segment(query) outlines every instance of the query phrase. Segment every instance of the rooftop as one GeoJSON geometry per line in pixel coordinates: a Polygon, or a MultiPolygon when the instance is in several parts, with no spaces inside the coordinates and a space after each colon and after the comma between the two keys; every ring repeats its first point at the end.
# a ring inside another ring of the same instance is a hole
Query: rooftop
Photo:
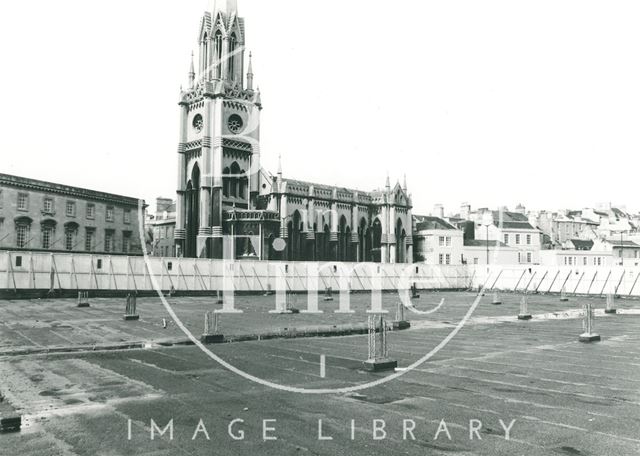
{"type": "Polygon", "coordinates": [[[640,245],[636,244],[634,241],[626,240],[620,240],[611,239],[603,241],[615,247],[625,247],[636,248],[640,248],[640,245]]]}
{"type": "Polygon", "coordinates": [[[506,229],[513,229],[532,230],[536,230],[529,222],[513,221],[503,221],[501,225],[500,220],[495,220],[493,225],[506,229]]]}
{"type": "Polygon", "coordinates": [[[41,192],[63,194],[69,196],[86,199],[110,202],[129,205],[133,206],[137,206],[139,200],[135,198],[93,190],[29,178],[5,174],[0,173],[0,185],[16,187],[41,192]]]}
{"type": "Polygon", "coordinates": [[[503,222],[528,222],[528,217],[525,215],[517,212],[503,211],[492,211],[493,220],[498,221],[502,218],[503,222]]]}
{"type": "Polygon", "coordinates": [[[484,240],[468,239],[464,241],[464,246],[469,247],[496,247],[496,246],[508,248],[508,246],[502,242],[497,241],[493,240],[488,240],[490,241],[484,240]]]}
{"type": "Polygon", "coordinates": [[[441,218],[432,216],[421,216],[417,215],[413,217],[416,221],[416,231],[431,230],[457,230],[454,226],[441,218]]]}
{"type": "Polygon", "coordinates": [[[570,239],[571,244],[572,243],[576,250],[591,250],[594,244],[595,243],[591,240],[570,239]]]}

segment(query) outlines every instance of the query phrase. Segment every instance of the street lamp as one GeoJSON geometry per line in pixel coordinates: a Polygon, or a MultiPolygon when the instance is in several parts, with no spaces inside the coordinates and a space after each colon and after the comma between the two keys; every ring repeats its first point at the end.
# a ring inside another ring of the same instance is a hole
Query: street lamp
{"type": "Polygon", "coordinates": [[[624,252],[623,235],[623,231],[621,228],[620,233],[620,260],[621,266],[624,266],[624,252]]]}
{"type": "Polygon", "coordinates": [[[485,226],[486,232],[486,259],[487,273],[489,270],[489,232],[488,230],[489,226],[493,224],[493,220],[491,214],[487,212],[487,213],[484,214],[483,218],[482,225],[485,226]]]}

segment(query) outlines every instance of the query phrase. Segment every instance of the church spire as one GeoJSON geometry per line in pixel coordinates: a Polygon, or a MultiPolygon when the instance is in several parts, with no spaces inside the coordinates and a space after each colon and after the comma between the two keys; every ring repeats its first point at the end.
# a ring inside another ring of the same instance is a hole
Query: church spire
{"type": "Polygon", "coordinates": [[[279,178],[282,179],[282,166],[281,153],[278,157],[278,169],[277,173],[279,178]]]}
{"type": "Polygon", "coordinates": [[[249,52],[248,72],[247,73],[247,90],[253,90],[253,80],[254,74],[253,76],[252,61],[252,54],[253,53],[249,52]]]}
{"type": "Polygon", "coordinates": [[[215,0],[213,6],[212,17],[215,19],[216,12],[221,12],[227,17],[235,13],[237,16],[237,0],[215,0]]]}
{"type": "Polygon", "coordinates": [[[387,191],[388,192],[389,192],[391,187],[390,184],[390,178],[388,172],[387,174],[385,187],[387,191]]]}
{"type": "Polygon", "coordinates": [[[194,58],[194,54],[192,50],[191,57],[191,61],[190,65],[189,78],[190,88],[194,89],[195,81],[195,75],[194,58]]]}
{"type": "Polygon", "coordinates": [[[406,174],[404,174],[403,183],[403,187],[402,187],[404,192],[406,193],[407,191],[407,183],[406,174]]]}

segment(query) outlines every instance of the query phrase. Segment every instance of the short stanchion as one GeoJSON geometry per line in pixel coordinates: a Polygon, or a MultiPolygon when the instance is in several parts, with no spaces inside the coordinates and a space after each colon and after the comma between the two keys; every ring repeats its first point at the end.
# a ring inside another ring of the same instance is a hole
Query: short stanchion
{"type": "Polygon", "coordinates": [[[128,294],[126,299],[126,303],[125,314],[122,318],[126,321],[132,321],[139,320],[139,316],[137,312],[137,299],[135,295],[128,294]]]}
{"type": "Polygon", "coordinates": [[[271,283],[267,284],[267,288],[265,292],[264,291],[264,296],[270,296],[274,294],[274,293],[271,287],[271,283]]]}
{"type": "Polygon", "coordinates": [[[565,302],[569,301],[569,299],[566,293],[566,288],[563,286],[560,293],[560,300],[561,302],[565,302]]]}
{"type": "Polygon", "coordinates": [[[224,299],[221,290],[217,290],[216,293],[216,304],[220,305],[224,304],[224,299]]]}
{"type": "Polygon", "coordinates": [[[268,311],[271,314],[288,314],[299,313],[299,310],[295,307],[296,299],[294,293],[286,292],[284,301],[276,299],[276,309],[268,311]]]}
{"type": "Polygon", "coordinates": [[[327,287],[325,290],[325,294],[324,295],[323,300],[327,302],[328,301],[333,301],[333,294],[332,289],[331,287],[327,287]]]}
{"type": "Polygon", "coordinates": [[[410,328],[410,324],[406,319],[405,321],[405,317],[404,310],[405,312],[405,307],[403,302],[399,301],[397,304],[396,314],[395,319],[392,323],[394,330],[401,330],[410,328]]]}
{"type": "Polygon", "coordinates": [[[224,336],[220,333],[219,328],[219,322],[220,314],[213,311],[207,311],[205,314],[205,319],[204,332],[201,338],[201,342],[205,344],[218,343],[224,342],[224,336]]]}
{"type": "Polygon", "coordinates": [[[415,281],[411,286],[411,299],[418,299],[420,298],[420,294],[419,293],[415,281]]]}
{"type": "Polygon", "coordinates": [[[528,308],[528,298],[525,294],[521,299],[520,304],[520,310],[518,315],[518,319],[521,320],[528,320],[532,319],[532,315],[529,313],[528,308]]]}
{"type": "Polygon", "coordinates": [[[495,292],[493,293],[492,304],[494,305],[498,305],[502,304],[502,301],[501,301],[497,292],[495,292]]]}
{"type": "Polygon", "coordinates": [[[366,370],[375,372],[389,370],[394,370],[397,366],[397,361],[389,358],[388,353],[388,329],[383,315],[370,315],[368,318],[368,359],[363,363],[366,370]]]}
{"type": "Polygon", "coordinates": [[[80,291],[82,292],[78,292],[78,294],[77,307],[81,308],[90,307],[89,296],[89,292],[87,291],[80,291]]]}
{"type": "Polygon", "coordinates": [[[615,297],[613,293],[609,293],[606,297],[606,302],[605,311],[603,311],[607,314],[616,314],[617,312],[616,308],[614,303],[615,297]]]}
{"type": "Polygon", "coordinates": [[[300,313],[299,309],[297,307],[297,297],[298,296],[293,293],[287,293],[286,298],[286,302],[285,300],[286,308],[285,306],[286,313],[296,314],[300,313]]]}
{"type": "Polygon", "coordinates": [[[587,343],[602,340],[599,334],[595,333],[594,328],[594,317],[593,310],[591,302],[588,302],[583,305],[583,312],[584,316],[583,321],[583,333],[579,337],[579,341],[587,343]]]}

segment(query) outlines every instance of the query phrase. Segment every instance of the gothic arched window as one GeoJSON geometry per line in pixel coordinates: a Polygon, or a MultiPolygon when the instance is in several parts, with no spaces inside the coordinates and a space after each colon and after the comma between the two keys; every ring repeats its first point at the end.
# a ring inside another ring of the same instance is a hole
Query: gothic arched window
{"type": "Polygon", "coordinates": [[[237,162],[233,162],[230,169],[231,174],[230,185],[230,195],[234,197],[238,197],[238,189],[240,182],[240,178],[241,170],[237,162]]]}
{"type": "Polygon", "coordinates": [[[225,167],[223,171],[223,196],[228,197],[230,193],[230,178],[227,176],[231,173],[228,167],[225,167]]]}
{"type": "Polygon", "coordinates": [[[201,72],[205,72],[205,74],[208,74],[209,48],[209,42],[207,33],[205,33],[201,45],[202,46],[201,59],[200,68],[201,66],[201,72]]]}
{"type": "Polygon", "coordinates": [[[214,59],[216,60],[212,63],[215,65],[215,78],[220,80],[221,76],[221,70],[222,54],[223,42],[221,30],[217,30],[215,34],[215,54],[214,59]]]}
{"type": "Polygon", "coordinates": [[[228,72],[229,78],[232,82],[234,79],[234,74],[235,68],[234,64],[235,60],[235,54],[237,43],[237,39],[235,33],[232,33],[229,42],[228,72]]]}

